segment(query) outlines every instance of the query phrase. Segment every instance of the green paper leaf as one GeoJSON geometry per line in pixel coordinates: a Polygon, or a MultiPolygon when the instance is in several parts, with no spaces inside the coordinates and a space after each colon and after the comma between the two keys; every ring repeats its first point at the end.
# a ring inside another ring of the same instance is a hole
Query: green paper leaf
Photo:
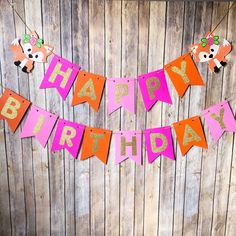
{"type": "Polygon", "coordinates": [[[23,39],[24,43],[28,43],[30,39],[30,35],[29,34],[25,34],[24,37],[24,41],[23,39]]]}

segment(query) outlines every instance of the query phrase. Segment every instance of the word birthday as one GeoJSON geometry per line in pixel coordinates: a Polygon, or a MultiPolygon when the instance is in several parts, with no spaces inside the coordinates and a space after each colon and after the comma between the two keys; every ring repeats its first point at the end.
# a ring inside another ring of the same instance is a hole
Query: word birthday
{"type": "MultiPolygon", "coordinates": [[[[51,149],[52,153],[58,150],[65,149],[75,158],[77,158],[81,145],[82,149],[80,159],[84,160],[96,155],[105,165],[107,163],[112,131],[98,128],[90,127],[63,119],[58,119],[58,116],[47,111],[39,107],[32,105],[21,131],[20,138],[35,137],[44,148],[57,122],[51,149]]],[[[152,163],[156,158],[162,155],[175,161],[175,157],[172,138],[171,126],[164,127],[158,127],[141,131],[119,131],[114,132],[115,139],[116,153],[115,163],[117,164],[129,158],[138,164],[142,164],[142,136],[144,133],[148,163],[152,163]]],[[[192,146],[197,146],[203,148],[207,148],[207,144],[201,121],[200,116],[195,116],[172,124],[183,156],[190,150],[192,146]]],[[[231,131],[236,132],[236,121],[230,107],[229,102],[225,100],[220,103],[206,109],[202,113],[206,123],[215,142],[217,142],[225,131],[231,131]]],[[[0,119],[6,120],[13,132],[15,132],[25,114],[30,106],[31,102],[9,89],[5,89],[4,93],[0,99],[0,119]]],[[[117,95],[116,99],[121,99],[121,95],[117,95]]],[[[77,67],[70,70],[77,70],[77,67]]],[[[125,93],[125,88],[121,93],[125,93]]],[[[102,80],[104,78],[97,77],[102,80]]]]}

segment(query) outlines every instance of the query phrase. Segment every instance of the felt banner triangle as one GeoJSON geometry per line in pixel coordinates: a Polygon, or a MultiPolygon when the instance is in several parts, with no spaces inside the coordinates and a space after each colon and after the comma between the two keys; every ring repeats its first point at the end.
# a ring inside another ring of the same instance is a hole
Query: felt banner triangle
{"type": "Polygon", "coordinates": [[[192,58],[188,52],[180,57],[166,65],[165,64],[165,69],[169,76],[179,96],[182,97],[190,85],[204,85],[204,83],[194,62],[192,58]]]}
{"type": "Polygon", "coordinates": [[[51,88],[56,88],[58,92],[64,100],[65,100],[72,86],[80,68],[77,64],[72,64],[71,62],[56,55],[55,54],[49,66],[42,82],[41,81],[40,89],[51,88]]]}
{"type": "Polygon", "coordinates": [[[63,119],[59,119],[54,137],[51,149],[51,152],[55,152],[55,151],[63,149],[67,149],[70,154],[75,158],[77,158],[77,157],[81,143],[83,136],[85,126],[77,123],[68,121],[63,119]]]}
{"type": "Polygon", "coordinates": [[[151,108],[158,100],[169,104],[173,104],[172,103],[168,88],[164,71],[165,70],[162,69],[145,74],[144,74],[138,77],[138,81],[146,111],[149,111],[151,108]]]}
{"type": "Polygon", "coordinates": [[[110,144],[112,131],[110,130],[101,129],[89,127],[86,127],[85,130],[82,148],[81,158],[79,159],[83,160],[87,159],[93,156],[95,156],[99,159],[105,164],[107,163],[108,155],[110,144]]]}
{"type": "Polygon", "coordinates": [[[75,89],[73,98],[72,102],[72,106],[74,106],[81,103],[88,102],[93,109],[97,112],[98,112],[99,107],[101,100],[105,82],[105,77],[95,74],[87,72],[81,70],[78,75],[77,77],[75,89]]]}
{"type": "Polygon", "coordinates": [[[0,98],[0,119],[2,120],[6,120],[9,126],[13,132],[15,132],[30,105],[30,101],[29,101],[23,97],[8,89],[5,89],[4,93],[3,94],[0,98]]]}
{"type": "Polygon", "coordinates": [[[208,108],[202,112],[203,115],[208,126],[215,143],[216,143],[223,134],[225,131],[229,131],[236,132],[236,121],[232,111],[229,105],[228,101],[222,101],[222,102],[218,104],[208,108]]]}
{"type": "Polygon", "coordinates": [[[207,148],[207,144],[199,115],[191,118],[177,122],[173,124],[177,138],[180,148],[181,151],[183,156],[190,150],[192,146],[196,146],[204,148],[207,148]]]}
{"type": "Polygon", "coordinates": [[[20,136],[20,138],[33,137],[35,137],[40,143],[43,147],[45,147],[49,138],[50,135],[57,120],[58,116],[46,111],[43,109],[36,106],[32,105],[30,111],[24,124],[20,136]]]}
{"type": "Polygon", "coordinates": [[[118,164],[125,160],[129,158],[136,162],[137,164],[141,165],[142,163],[142,131],[119,131],[115,133],[116,156],[116,158],[115,163],[118,164]]]}
{"type": "Polygon", "coordinates": [[[171,126],[165,126],[165,127],[146,129],[144,132],[145,137],[147,154],[148,158],[148,163],[150,164],[161,155],[163,155],[168,158],[175,160],[172,137],[171,128],[171,126]]]}
{"type": "Polygon", "coordinates": [[[135,113],[135,105],[136,101],[135,88],[135,80],[132,78],[109,78],[108,80],[107,78],[108,88],[108,114],[110,114],[122,106],[132,113],[135,113]]]}

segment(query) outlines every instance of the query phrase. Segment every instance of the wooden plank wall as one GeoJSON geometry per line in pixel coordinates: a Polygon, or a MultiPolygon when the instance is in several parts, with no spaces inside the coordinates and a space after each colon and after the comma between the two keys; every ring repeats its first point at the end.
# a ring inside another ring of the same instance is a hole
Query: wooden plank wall
{"type": "MultiPolygon", "coordinates": [[[[143,166],[138,166],[128,159],[120,165],[114,165],[115,151],[114,139],[112,140],[108,164],[104,166],[98,159],[94,158],[84,161],[75,160],[65,151],[50,153],[51,137],[48,147],[44,149],[33,139],[19,139],[20,128],[13,135],[5,122],[0,121],[0,235],[6,236],[11,235],[126,235],[159,235],[163,236],[178,235],[220,235],[236,236],[236,142],[234,133],[226,133],[218,144],[214,144],[205,125],[209,149],[203,150],[195,147],[183,158],[175,140],[176,162],[161,157],[151,165],[147,164],[145,149],[143,148],[143,166]]],[[[233,2],[175,2],[115,0],[33,0],[16,0],[14,6],[31,28],[36,30],[45,41],[55,46],[55,52],[80,65],[82,69],[112,77],[133,76],[161,68],[164,64],[186,52],[188,45],[198,41],[210,28],[215,26],[233,2]]],[[[199,70],[207,86],[190,88],[182,99],[179,99],[173,86],[168,79],[173,105],[158,103],[146,114],[138,88],[137,116],[122,110],[106,116],[107,99],[104,95],[99,112],[95,113],[87,104],[71,107],[72,91],[64,103],[54,89],[42,90],[37,89],[49,64],[37,64],[32,74],[27,75],[18,70],[13,64],[9,44],[15,37],[24,35],[27,29],[5,0],[0,0],[0,75],[2,85],[18,92],[38,105],[67,119],[93,126],[114,129],[142,129],[164,125],[198,114],[206,107],[214,104],[235,93],[236,85],[236,54],[235,49],[229,56],[230,60],[227,67],[217,75],[210,74],[206,65],[198,65],[199,70]]],[[[236,45],[236,7],[234,7],[215,32],[222,37],[226,37],[236,45]]],[[[230,103],[235,114],[236,111],[236,99],[230,103]]]]}

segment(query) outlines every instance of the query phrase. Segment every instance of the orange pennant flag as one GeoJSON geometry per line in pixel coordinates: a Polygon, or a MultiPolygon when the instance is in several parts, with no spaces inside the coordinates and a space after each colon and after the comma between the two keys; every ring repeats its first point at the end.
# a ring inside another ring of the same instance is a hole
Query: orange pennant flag
{"type": "Polygon", "coordinates": [[[201,121],[199,116],[196,116],[191,118],[177,122],[173,124],[176,134],[179,145],[183,156],[190,150],[192,146],[198,146],[203,148],[207,148],[207,144],[202,126],[201,121]]]}
{"type": "Polygon", "coordinates": [[[165,69],[169,76],[179,96],[182,97],[187,89],[189,85],[204,85],[204,81],[203,81],[195,64],[192,58],[188,52],[180,57],[166,65],[165,64],[165,69]]]}
{"type": "Polygon", "coordinates": [[[99,129],[97,128],[86,127],[85,129],[81,157],[80,159],[83,160],[87,159],[93,156],[97,156],[105,165],[107,162],[109,149],[112,131],[110,130],[99,129]]]}
{"type": "Polygon", "coordinates": [[[72,102],[72,106],[74,106],[81,103],[88,102],[95,111],[98,112],[99,107],[101,100],[105,82],[105,77],[95,74],[87,72],[80,70],[77,79],[76,83],[75,90],[72,102]]]}
{"type": "Polygon", "coordinates": [[[4,93],[0,99],[0,119],[6,120],[12,131],[15,132],[23,117],[27,110],[30,105],[30,101],[24,98],[19,95],[8,89],[5,89],[4,93]]]}

